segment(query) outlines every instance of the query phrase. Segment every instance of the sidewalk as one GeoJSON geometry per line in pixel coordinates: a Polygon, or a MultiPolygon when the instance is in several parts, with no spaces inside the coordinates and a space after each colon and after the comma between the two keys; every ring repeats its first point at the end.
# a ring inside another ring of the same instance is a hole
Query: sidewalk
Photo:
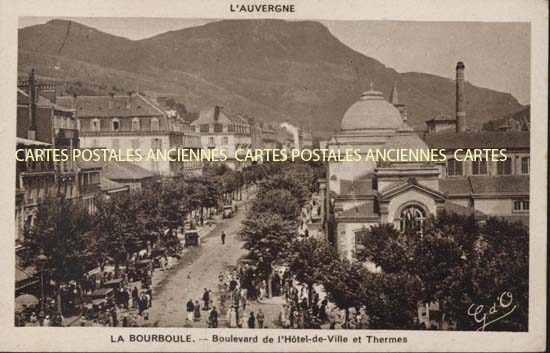
{"type": "MultiPolygon", "coordinates": [[[[181,259],[170,269],[165,270],[155,269],[153,274],[152,281],[153,297],[152,302],[153,308],[155,305],[155,295],[160,287],[164,286],[166,282],[173,273],[177,272],[183,267],[188,266],[195,261],[198,254],[194,247],[192,248],[184,248],[181,254],[181,259]]],[[[197,227],[201,242],[208,239],[219,235],[226,220],[222,216],[222,212],[209,219],[205,219],[204,225],[197,227]]],[[[80,326],[80,315],[77,316],[65,317],[64,326],[80,326]]],[[[242,205],[251,199],[254,193],[249,194],[243,191],[241,201],[236,201],[236,204],[240,206],[242,205]]],[[[145,321],[142,317],[138,317],[138,324],[141,326],[151,326],[152,322],[150,321],[145,321]]],[[[134,309],[130,309],[126,312],[130,315],[138,312],[134,309]]],[[[239,208],[239,212],[246,212],[246,208],[239,208]]],[[[124,310],[120,312],[123,314],[124,310]]]]}

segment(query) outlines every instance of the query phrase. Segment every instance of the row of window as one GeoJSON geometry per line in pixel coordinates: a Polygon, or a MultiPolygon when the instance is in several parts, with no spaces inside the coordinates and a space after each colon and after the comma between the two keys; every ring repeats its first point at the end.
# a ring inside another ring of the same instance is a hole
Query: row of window
{"type": "Polygon", "coordinates": [[[529,200],[516,200],[514,201],[513,202],[513,211],[516,212],[525,212],[529,211],[529,200]]]}
{"type": "MultiPolygon", "coordinates": [[[[99,119],[93,119],[91,122],[91,131],[96,132],[101,132],[101,123],[99,119]]],[[[141,131],[141,122],[139,118],[132,118],[131,131],[141,131]]],[[[115,118],[111,120],[111,126],[110,124],[111,129],[110,131],[121,131],[121,125],[120,120],[115,118]]],[[[159,131],[159,118],[152,118],[150,128],[151,131],[159,131]]]]}
{"type": "Polygon", "coordinates": [[[204,133],[208,133],[212,132],[217,133],[223,133],[223,132],[242,134],[249,134],[249,127],[242,125],[234,124],[226,125],[218,123],[214,123],[216,124],[200,124],[197,132],[204,133]],[[224,126],[228,128],[224,131],[224,126]],[[211,130],[211,125],[213,126],[211,130]]]}
{"type": "MultiPolygon", "coordinates": [[[[214,137],[209,137],[208,144],[212,146],[213,145],[215,145],[215,141],[214,137]]],[[[228,138],[227,136],[223,136],[222,139],[222,145],[227,145],[228,143],[228,138]]]]}
{"type": "MultiPolygon", "coordinates": [[[[421,235],[423,230],[425,221],[427,218],[426,212],[421,208],[415,205],[411,205],[404,208],[401,212],[399,218],[399,230],[406,232],[411,232],[416,233],[421,235]]],[[[513,212],[529,212],[529,200],[514,200],[513,203],[513,212]]],[[[365,235],[365,231],[363,230],[356,233],[356,244],[359,244],[358,237],[362,237],[365,235]]]]}
{"type": "MultiPolygon", "coordinates": [[[[460,161],[453,159],[449,159],[447,162],[447,175],[452,176],[460,176],[465,175],[464,161],[460,161]]],[[[488,161],[472,161],[472,175],[485,175],[489,174],[489,168],[488,161]]],[[[505,161],[498,161],[496,164],[496,168],[497,175],[512,175],[512,159],[508,159],[505,161]]],[[[530,157],[522,157],[521,160],[521,173],[526,175],[530,173],[530,157]]]]}

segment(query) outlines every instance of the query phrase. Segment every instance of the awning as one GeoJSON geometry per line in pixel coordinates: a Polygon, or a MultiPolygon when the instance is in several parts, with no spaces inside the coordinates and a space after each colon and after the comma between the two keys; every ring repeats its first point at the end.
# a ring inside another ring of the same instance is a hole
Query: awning
{"type": "Polygon", "coordinates": [[[15,298],[15,302],[16,306],[20,305],[21,306],[28,306],[37,305],[39,302],[38,298],[31,294],[24,294],[15,298]]]}

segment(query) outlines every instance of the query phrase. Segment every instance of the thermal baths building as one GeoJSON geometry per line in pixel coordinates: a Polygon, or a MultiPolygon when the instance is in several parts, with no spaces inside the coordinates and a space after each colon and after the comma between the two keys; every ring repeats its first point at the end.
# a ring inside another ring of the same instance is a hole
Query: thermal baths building
{"type": "Polygon", "coordinates": [[[407,123],[405,107],[398,102],[396,88],[392,94],[391,104],[380,93],[372,88],[361,95],[360,99],[349,108],[342,119],[340,131],[327,142],[327,149],[359,149],[363,157],[369,149],[399,148],[414,149],[445,148],[449,159],[440,163],[406,162],[394,163],[378,161],[344,162],[328,162],[327,167],[327,179],[321,181],[321,196],[324,200],[322,214],[328,240],[336,246],[344,256],[352,259],[356,244],[356,237],[362,229],[381,223],[392,223],[398,229],[413,228],[421,232],[421,226],[425,219],[444,210],[461,214],[472,214],[481,219],[491,214],[528,223],[529,205],[529,132],[500,133],[496,132],[465,132],[465,115],[462,102],[464,95],[462,83],[464,66],[460,62],[457,68],[457,131],[427,134],[425,140],[421,139],[407,123]],[[451,158],[456,148],[506,148],[509,159],[505,162],[459,162],[451,158]]]}

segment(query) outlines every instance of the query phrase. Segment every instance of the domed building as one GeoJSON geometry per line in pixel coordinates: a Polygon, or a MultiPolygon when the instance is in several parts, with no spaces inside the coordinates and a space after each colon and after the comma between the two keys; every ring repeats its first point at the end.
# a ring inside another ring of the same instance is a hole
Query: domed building
{"type": "Polygon", "coordinates": [[[401,114],[394,105],[385,100],[381,92],[375,91],[371,86],[371,89],[363,93],[358,101],[351,106],[344,115],[341,125],[341,130],[346,131],[351,131],[394,130],[398,128],[402,125],[402,119],[401,114]]]}
{"type": "Polygon", "coordinates": [[[399,229],[414,227],[420,231],[423,221],[444,206],[446,201],[446,195],[440,192],[438,180],[440,173],[438,167],[426,161],[419,160],[419,156],[412,156],[408,159],[392,161],[391,155],[402,149],[407,150],[428,152],[429,148],[407,123],[406,111],[404,106],[398,102],[396,87],[393,88],[391,103],[385,99],[382,93],[374,90],[372,84],[370,89],[362,94],[359,99],[346,112],[341,122],[341,130],[327,143],[327,147],[334,150],[355,149],[360,151],[361,161],[329,162],[327,166],[327,181],[321,185],[325,198],[327,238],[347,257],[352,259],[356,244],[356,237],[363,229],[379,223],[392,223],[399,229]],[[388,152],[387,159],[369,159],[368,155],[374,151],[388,152]]]}

